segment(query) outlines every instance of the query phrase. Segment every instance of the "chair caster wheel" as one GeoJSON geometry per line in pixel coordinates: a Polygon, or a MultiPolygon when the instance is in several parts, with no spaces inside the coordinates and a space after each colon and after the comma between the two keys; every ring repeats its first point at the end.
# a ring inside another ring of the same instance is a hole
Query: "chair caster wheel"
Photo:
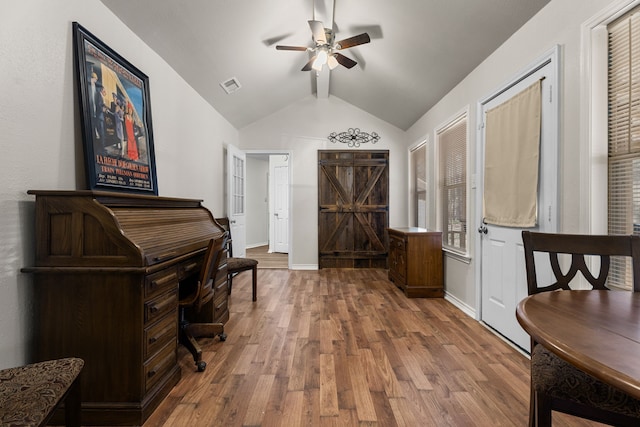
{"type": "Polygon", "coordinates": [[[203,372],[205,369],[207,365],[206,362],[202,361],[196,363],[197,367],[197,371],[199,372],[203,372]]]}
{"type": "Polygon", "coordinates": [[[227,335],[225,333],[221,333],[220,335],[219,333],[219,337],[220,341],[226,341],[227,335]]]}

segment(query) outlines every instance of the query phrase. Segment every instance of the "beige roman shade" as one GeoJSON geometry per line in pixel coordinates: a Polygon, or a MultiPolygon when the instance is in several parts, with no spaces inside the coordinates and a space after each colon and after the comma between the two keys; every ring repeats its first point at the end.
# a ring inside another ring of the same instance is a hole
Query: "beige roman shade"
{"type": "Polygon", "coordinates": [[[541,81],[540,79],[526,89],[502,104],[486,112],[484,191],[483,216],[486,223],[502,226],[523,228],[535,226],[537,221],[537,200],[541,118],[541,81]]]}

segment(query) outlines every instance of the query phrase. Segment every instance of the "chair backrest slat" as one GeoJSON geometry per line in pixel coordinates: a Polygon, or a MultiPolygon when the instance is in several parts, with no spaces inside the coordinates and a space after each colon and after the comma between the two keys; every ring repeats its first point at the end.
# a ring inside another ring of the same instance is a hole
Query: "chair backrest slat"
{"type": "Polygon", "coordinates": [[[226,232],[220,237],[209,241],[208,247],[203,262],[203,266],[201,270],[198,285],[198,295],[194,305],[197,313],[200,311],[201,307],[213,298],[213,292],[215,279],[221,262],[223,249],[227,239],[227,234],[226,232]]]}
{"type": "Polygon", "coordinates": [[[633,291],[640,291],[640,236],[630,235],[587,235],[543,233],[523,231],[522,236],[524,247],[528,291],[529,295],[545,291],[562,289],[569,290],[571,282],[576,276],[579,271],[594,289],[607,289],[606,283],[610,270],[612,256],[628,257],[632,260],[633,282],[633,291]],[[552,272],[553,272],[556,282],[540,286],[536,273],[535,258],[536,252],[548,253],[552,272]],[[585,256],[594,256],[599,257],[600,261],[599,271],[595,274],[589,268],[586,261],[585,256]],[[566,272],[562,271],[559,258],[559,254],[567,254],[571,256],[571,264],[566,272]]]}

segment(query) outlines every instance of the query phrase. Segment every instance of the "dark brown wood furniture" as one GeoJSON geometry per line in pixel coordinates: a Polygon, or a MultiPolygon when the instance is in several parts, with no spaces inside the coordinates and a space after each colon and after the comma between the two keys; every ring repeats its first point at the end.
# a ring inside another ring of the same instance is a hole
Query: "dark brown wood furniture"
{"type": "Polygon", "coordinates": [[[63,402],[65,411],[65,425],[69,427],[81,427],[81,401],[80,376],[84,363],[82,359],[76,358],[66,358],[46,361],[23,366],[0,370],[0,426],[46,426],[56,410],[63,402]]]}
{"type": "Polygon", "coordinates": [[[224,277],[217,277],[219,268],[224,255],[224,248],[226,241],[226,234],[220,237],[209,241],[198,280],[186,280],[180,285],[179,296],[180,321],[179,328],[179,340],[192,354],[198,371],[203,372],[206,367],[206,362],[202,360],[202,350],[197,341],[197,337],[212,337],[219,336],[221,341],[226,340],[223,323],[201,322],[188,321],[187,311],[191,310],[195,315],[199,315],[204,307],[214,299],[217,281],[225,281],[224,277]]]}
{"type": "Polygon", "coordinates": [[[442,233],[415,227],[387,228],[389,239],[389,269],[388,276],[398,287],[402,289],[407,297],[444,297],[443,273],[442,233]]]}
{"type": "Polygon", "coordinates": [[[228,286],[228,293],[231,294],[233,285],[233,278],[237,275],[245,271],[252,271],[252,301],[257,301],[257,270],[258,260],[244,257],[233,257],[233,246],[230,226],[228,217],[222,217],[215,220],[227,231],[228,235],[226,244],[228,257],[227,258],[228,286]]]}
{"type": "Polygon", "coordinates": [[[318,152],[318,222],[319,268],[387,268],[387,257],[388,253],[385,230],[388,226],[389,194],[389,150],[358,150],[344,151],[330,150],[318,152]]]}
{"type": "MultiPolygon", "coordinates": [[[[180,379],[180,368],[177,362],[178,328],[178,292],[180,282],[199,273],[208,242],[223,235],[225,231],[215,222],[211,213],[199,200],[92,191],[28,191],[35,196],[35,266],[22,270],[34,274],[34,355],[37,361],[74,356],[86,361],[81,381],[83,423],[93,425],[141,425],[180,379]]],[[[226,263],[219,270],[213,298],[192,321],[225,323],[229,318],[226,263]]]]}
{"type": "Polygon", "coordinates": [[[531,337],[531,377],[530,426],[551,426],[552,411],[558,411],[616,426],[640,426],[640,365],[637,358],[640,353],[640,236],[597,236],[539,233],[523,231],[523,239],[529,297],[520,302],[516,311],[518,321],[531,337]],[[633,292],[608,290],[605,284],[613,256],[629,259],[633,280],[633,292]],[[570,285],[579,271],[594,290],[571,290],[570,285]],[[598,258],[591,271],[585,256],[598,258]],[[559,254],[570,254],[570,265],[566,265],[559,254]],[[544,262],[544,256],[538,257],[542,253],[549,254],[544,262]]]}

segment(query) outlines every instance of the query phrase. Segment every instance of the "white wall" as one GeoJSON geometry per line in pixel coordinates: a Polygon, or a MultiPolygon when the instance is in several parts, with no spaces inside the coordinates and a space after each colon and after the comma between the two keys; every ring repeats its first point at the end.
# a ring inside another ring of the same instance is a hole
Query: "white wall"
{"type": "MultiPolygon", "coordinates": [[[[560,216],[560,232],[588,232],[588,224],[580,224],[579,199],[590,195],[575,191],[580,188],[580,152],[588,148],[580,138],[580,128],[588,124],[579,122],[580,103],[585,101],[580,99],[581,25],[611,2],[611,0],[553,0],[528,22],[442,99],[407,131],[407,143],[412,144],[425,139],[428,134],[434,142],[434,130],[468,105],[469,111],[471,174],[476,173],[476,118],[477,102],[511,79],[531,63],[556,45],[561,46],[561,91],[559,180],[560,216]]],[[[451,296],[472,308],[476,306],[476,278],[474,272],[476,230],[478,226],[480,208],[475,205],[476,196],[472,189],[469,199],[471,206],[471,215],[469,219],[469,246],[472,251],[470,265],[451,258],[445,258],[446,290],[451,296]]],[[[436,194],[430,189],[429,194],[436,194]]]]}
{"type": "Polygon", "coordinates": [[[246,198],[246,247],[249,248],[268,244],[269,236],[268,186],[269,180],[269,159],[268,155],[254,155],[248,154],[246,158],[246,185],[247,189],[246,198]]]}
{"type": "Polygon", "coordinates": [[[156,54],[137,37],[98,0],[25,0],[18,2],[3,2],[0,23],[0,143],[2,155],[0,201],[0,369],[28,362],[33,332],[31,322],[33,314],[30,293],[34,291],[31,276],[19,272],[22,267],[33,265],[34,251],[34,226],[33,198],[25,193],[28,189],[59,190],[85,189],[79,113],[73,63],[72,21],[78,22],[149,76],[150,94],[159,195],[202,199],[214,213],[223,213],[223,142],[237,144],[238,132],[197,94],[156,54]]]}
{"type": "Polygon", "coordinates": [[[346,131],[350,128],[357,128],[367,133],[376,132],[382,137],[376,145],[362,144],[360,150],[374,150],[381,149],[390,151],[389,202],[389,222],[391,226],[407,226],[407,160],[405,136],[403,131],[331,95],[328,99],[316,99],[314,95],[310,95],[305,99],[240,130],[240,148],[244,150],[273,149],[289,150],[291,154],[291,204],[293,208],[291,214],[292,246],[290,250],[291,267],[295,269],[312,269],[318,266],[317,211],[317,150],[354,150],[343,144],[333,144],[326,139],[330,133],[346,131]]]}

